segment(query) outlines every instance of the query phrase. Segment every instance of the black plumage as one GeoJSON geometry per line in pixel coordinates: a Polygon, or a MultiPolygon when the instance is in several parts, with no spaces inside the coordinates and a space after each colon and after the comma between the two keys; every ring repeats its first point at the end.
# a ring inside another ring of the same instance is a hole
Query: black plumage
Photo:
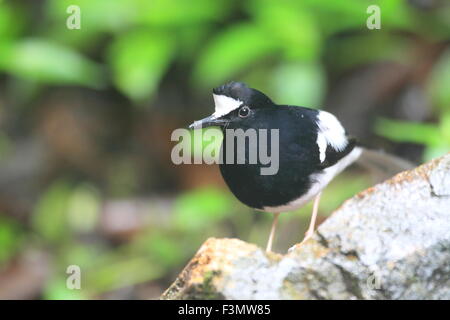
{"type": "MultiPolygon", "coordinates": [[[[273,207],[285,205],[306,193],[313,183],[314,175],[331,166],[348,154],[356,146],[353,138],[343,151],[338,151],[327,145],[325,161],[321,162],[319,158],[319,148],[317,144],[318,124],[318,111],[310,108],[282,105],[277,105],[261,92],[257,90],[249,88],[243,84],[234,82],[218,88],[212,91],[217,94],[225,94],[241,101],[252,110],[252,114],[244,119],[239,118],[237,109],[228,115],[231,121],[222,129],[256,129],[256,133],[259,134],[258,129],[279,129],[279,169],[276,175],[260,175],[260,168],[266,166],[259,161],[255,164],[249,164],[249,146],[247,146],[245,156],[245,164],[237,164],[235,160],[233,164],[224,163],[220,164],[220,171],[225,181],[232,192],[241,202],[253,208],[261,210],[268,206],[273,207]]],[[[223,151],[223,159],[226,159],[227,136],[224,132],[223,151]]],[[[271,153],[270,136],[269,132],[268,145],[269,154],[271,153]]],[[[234,144],[236,156],[237,140],[234,144]]]]}

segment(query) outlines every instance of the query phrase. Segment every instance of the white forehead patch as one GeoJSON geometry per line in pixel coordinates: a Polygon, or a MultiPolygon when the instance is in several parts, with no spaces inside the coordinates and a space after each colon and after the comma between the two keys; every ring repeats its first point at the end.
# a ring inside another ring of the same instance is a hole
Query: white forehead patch
{"type": "Polygon", "coordinates": [[[241,106],[242,102],[242,101],[234,99],[230,97],[223,95],[219,95],[213,94],[214,101],[215,105],[215,111],[213,115],[214,117],[218,118],[227,114],[234,110],[235,110],[241,106]]]}
{"type": "Polygon", "coordinates": [[[335,116],[325,111],[319,111],[317,118],[317,123],[319,130],[317,138],[317,142],[319,149],[320,156],[320,160],[322,163],[325,159],[326,146],[329,145],[337,151],[343,151],[348,144],[348,140],[346,136],[344,128],[342,126],[335,116]]]}

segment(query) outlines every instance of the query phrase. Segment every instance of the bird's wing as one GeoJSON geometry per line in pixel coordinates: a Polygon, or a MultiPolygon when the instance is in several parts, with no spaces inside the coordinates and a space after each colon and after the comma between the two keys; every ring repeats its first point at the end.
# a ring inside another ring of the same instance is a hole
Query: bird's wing
{"type": "Polygon", "coordinates": [[[317,129],[317,143],[319,152],[320,168],[326,168],[336,164],[341,159],[350,153],[356,145],[356,139],[347,136],[344,128],[335,116],[325,111],[318,111],[316,119],[317,129]]]}

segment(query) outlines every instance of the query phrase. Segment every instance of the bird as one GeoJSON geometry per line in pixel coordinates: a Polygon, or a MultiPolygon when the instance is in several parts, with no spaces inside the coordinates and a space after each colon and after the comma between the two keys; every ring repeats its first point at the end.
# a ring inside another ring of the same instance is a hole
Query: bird
{"type": "MultiPolygon", "coordinates": [[[[215,107],[214,113],[210,116],[192,123],[188,128],[195,129],[217,126],[224,132],[221,148],[222,159],[226,159],[228,153],[237,151],[236,144],[227,144],[236,137],[225,134],[227,130],[255,130],[257,138],[261,138],[261,132],[271,132],[276,129],[278,134],[277,149],[271,142],[267,143],[269,151],[278,151],[279,156],[277,172],[273,174],[261,174],[261,169],[268,166],[259,159],[250,164],[249,153],[251,146],[246,147],[243,157],[248,161],[221,161],[219,165],[221,174],[226,184],[237,199],[254,210],[273,213],[273,220],[266,247],[266,252],[271,252],[279,216],[283,212],[295,211],[313,200],[313,208],[309,226],[301,243],[305,242],[313,236],[322,192],[332,179],[357,160],[363,158],[366,163],[375,163],[375,167],[387,167],[397,172],[412,166],[408,163],[396,157],[366,149],[355,138],[348,135],[340,121],[332,114],[326,111],[306,107],[276,104],[264,93],[256,89],[248,87],[245,83],[233,81],[213,89],[213,96],[215,107]]],[[[233,160],[239,156],[235,154],[233,160]]]]}

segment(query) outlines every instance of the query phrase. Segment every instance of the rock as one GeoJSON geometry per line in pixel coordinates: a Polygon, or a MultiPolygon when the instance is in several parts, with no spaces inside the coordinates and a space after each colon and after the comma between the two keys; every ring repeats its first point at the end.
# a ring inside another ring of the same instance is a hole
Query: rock
{"type": "Polygon", "coordinates": [[[348,200],[319,227],[313,238],[301,245],[296,245],[286,254],[265,253],[263,249],[236,239],[208,239],[172,285],[162,295],[161,299],[450,299],[450,153],[410,171],[403,172],[384,182],[366,190],[348,200]]]}

